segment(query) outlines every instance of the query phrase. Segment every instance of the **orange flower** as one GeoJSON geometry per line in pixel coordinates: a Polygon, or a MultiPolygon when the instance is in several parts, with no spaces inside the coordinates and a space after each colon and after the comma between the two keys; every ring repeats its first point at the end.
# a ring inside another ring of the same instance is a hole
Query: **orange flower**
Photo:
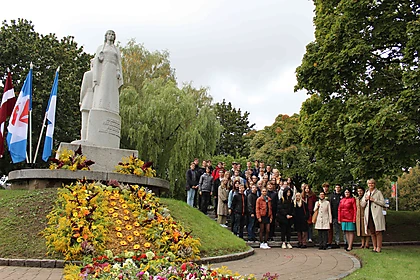
{"type": "Polygon", "coordinates": [[[130,212],[130,211],[125,209],[124,212],[127,216],[130,212]]]}
{"type": "Polygon", "coordinates": [[[128,224],[124,227],[128,230],[131,230],[132,228],[132,226],[128,224]]]}
{"type": "Polygon", "coordinates": [[[127,239],[130,243],[131,242],[135,239],[131,236],[128,236],[127,239]]]}
{"type": "Polygon", "coordinates": [[[140,245],[139,244],[135,244],[133,247],[135,251],[136,250],[140,249],[140,245]]]}
{"type": "Polygon", "coordinates": [[[90,214],[90,211],[86,209],[83,211],[84,216],[86,216],[90,214]]]}
{"type": "Polygon", "coordinates": [[[134,231],[133,234],[136,236],[140,236],[140,233],[138,231],[134,231]]]}
{"type": "Polygon", "coordinates": [[[122,238],[123,236],[121,232],[117,232],[117,237],[122,238]]]}
{"type": "Polygon", "coordinates": [[[123,240],[124,241],[120,241],[120,245],[125,246],[127,245],[127,242],[123,240]]]}

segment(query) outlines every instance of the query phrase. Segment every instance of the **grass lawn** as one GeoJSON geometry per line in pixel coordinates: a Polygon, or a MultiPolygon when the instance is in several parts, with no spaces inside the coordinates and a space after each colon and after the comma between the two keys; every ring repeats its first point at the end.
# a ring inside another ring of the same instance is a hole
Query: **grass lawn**
{"type": "MultiPolygon", "coordinates": [[[[45,256],[47,251],[44,238],[39,233],[46,227],[47,221],[46,216],[51,210],[56,197],[56,189],[44,189],[40,190],[25,191],[23,190],[0,190],[0,258],[62,258],[59,256],[45,256]]],[[[223,254],[246,251],[248,248],[243,240],[236,237],[228,230],[221,227],[214,221],[203,214],[199,211],[188,206],[185,202],[169,199],[162,199],[162,202],[167,205],[175,219],[179,221],[185,226],[186,230],[191,231],[194,237],[199,237],[201,241],[201,257],[222,255],[223,254]]]]}
{"type": "Polygon", "coordinates": [[[419,256],[420,252],[420,247],[416,246],[400,246],[396,247],[384,247],[381,253],[374,253],[369,250],[354,250],[351,252],[361,260],[363,267],[344,279],[367,279],[371,280],[376,279],[420,279],[420,260],[419,256]]]}

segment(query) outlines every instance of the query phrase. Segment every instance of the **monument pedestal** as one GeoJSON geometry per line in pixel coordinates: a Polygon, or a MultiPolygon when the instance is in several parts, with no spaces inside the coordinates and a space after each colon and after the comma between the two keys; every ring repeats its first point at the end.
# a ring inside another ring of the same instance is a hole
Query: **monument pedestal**
{"type": "Polygon", "coordinates": [[[89,113],[87,135],[86,141],[93,143],[97,146],[110,147],[118,149],[120,146],[120,141],[121,119],[118,113],[113,112],[105,110],[92,108],[89,113]]]}
{"type": "Polygon", "coordinates": [[[134,154],[135,157],[138,157],[138,150],[132,150],[113,148],[97,146],[84,141],[77,141],[70,143],[60,143],[57,153],[58,155],[62,149],[72,150],[74,151],[78,149],[79,145],[81,145],[82,153],[87,159],[95,162],[95,164],[91,165],[90,168],[93,171],[97,171],[114,172],[116,164],[117,166],[119,162],[121,162],[123,157],[128,157],[134,154]]]}

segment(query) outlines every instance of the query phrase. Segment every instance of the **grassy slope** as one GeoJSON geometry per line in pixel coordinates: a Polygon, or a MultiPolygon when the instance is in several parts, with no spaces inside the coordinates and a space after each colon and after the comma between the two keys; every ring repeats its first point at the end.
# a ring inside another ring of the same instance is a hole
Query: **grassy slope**
{"type": "MultiPolygon", "coordinates": [[[[0,190],[0,257],[9,258],[45,258],[46,248],[44,238],[39,234],[45,227],[47,222],[46,216],[50,211],[54,203],[56,193],[56,189],[45,189],[30,191],[16,190],[12,191],[0,190]]],[[[200,238],[202,244],[201,248],[202,256],[214,256],[227,253],[245,251],[247,248],[244,241],[232,235],[230,231],[223,228],[197,210],[190,207],[184,202],[168,199],[161,199],[168,206],[174,218],[182,223],[188,231],[192,230],[192,236],[200,238]]],[[[46,256],[54,259],[57,256],[46,256]]]]}
{"type": "Polygon", "coordinates": [[[385,247],[380,254],[372,253],[371,250],[352,250],[353,253],[362,260],[362,268],[353,273],[344,279],[348,280],[357,279],[359,280],[364,279],[420,279],[420,263],[419,261],[420,247],[409,247],[403,246],[401,247],[385,247]]]}
{"type": "Polygon", "coordinates": [[[162,199],[162,202],[167,205],[171,211],[171,215],[177,220],[181,220],[187,231],[192,230],[192,235],[195,237],[199,237],[201,242],[201,249],[202,257],[221,255],[234,252],[246,251],[248,248],[243,240],[234,236],[230,230],[222,227],[214,221],[196,209],[188,206],[185,202],[171,199],[162,199]]]}

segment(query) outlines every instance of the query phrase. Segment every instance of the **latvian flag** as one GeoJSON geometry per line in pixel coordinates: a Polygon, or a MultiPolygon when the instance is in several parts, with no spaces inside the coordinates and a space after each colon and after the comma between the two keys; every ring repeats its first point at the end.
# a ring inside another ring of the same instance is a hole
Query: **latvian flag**
{"type": "Polygon", "coordinates": [[[0,158],[3,157],[4,149],[4,144],[5,128],[4,130],[6,120],[11,114],[15,105],[16,101],[16,98],[12,82],[12,77],[10,71],[9,72],[8,70],[7,77],[4,88],[4,95],[3,93],[0,109],[0,158]]]}

